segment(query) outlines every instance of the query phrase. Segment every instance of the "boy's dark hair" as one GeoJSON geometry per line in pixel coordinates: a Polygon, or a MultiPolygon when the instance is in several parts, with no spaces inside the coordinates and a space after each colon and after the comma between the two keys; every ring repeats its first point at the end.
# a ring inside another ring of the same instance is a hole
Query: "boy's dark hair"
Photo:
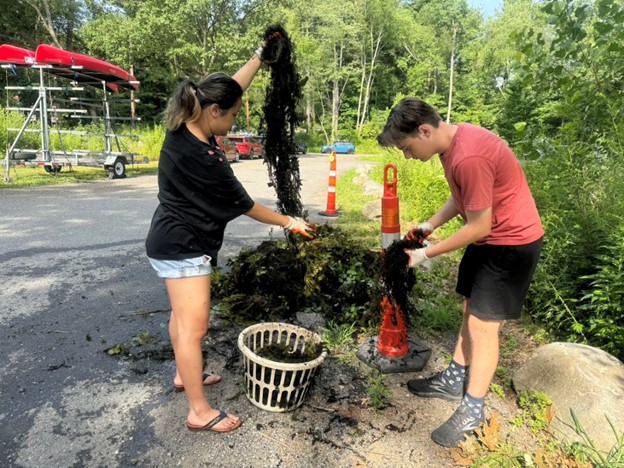
{"type": "Polygon", "coordinates": [[[425,102],[414,98],[404,98],[392,109],[389,115],[383,131],[377,138],[378,143],[384,147],[396,146],[403,139],[418,132],[421,125],[427,123],[437,128],[442,119],[436,110],[431,106],[425,102]]]}
{"type": "Polygon", "coordinates": [[[176,130],[183,123],[197,121],[201,116],[201,110],[212,104],[217,104],[223,112],[231,108],[241,99],[243,91],[239,83],[224,73],[217,72],[210,75],[197,85],[191,81],[185,80],[180,84],[170,99],[165,114],[166,127],[170,130],[176,130]]]}

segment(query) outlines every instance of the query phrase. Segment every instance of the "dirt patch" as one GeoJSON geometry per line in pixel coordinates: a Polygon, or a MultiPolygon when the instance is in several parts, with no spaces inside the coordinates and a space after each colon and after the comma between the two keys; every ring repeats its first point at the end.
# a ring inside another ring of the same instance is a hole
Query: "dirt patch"
{"type": "MultiPolygon", "coordinates": [[[[221,373],[224,379],[217,389],[245,420],[241,430],[243,440],[259,438],[275,452],[276,460],[264,465],[258,460],[258,466],[318,466],[319,461],[328,466],[397,467],[443,467],[457,466],[457,452],[439,447],[430,438],[431,432],[448,419],[456,407],[456,403],[415,397],[407,390],[406,383],[409,379],[427,376],[446,367],[456,336],[449,334],[422,339],[432,350],[432,356],[422,373],[386,374],[382,379],[389,392],[388,407],[382,410],[373,409],[370,398],[370,377],[375,371],[357,359],[350,360],[330,355],[319,368],[303,405],[295,410],[285,413],[273,413],[259,409],[246,400],[243,382],[245,372],[241,353],[235,345],[242,328],[214,316],[203,347],[207,369],[221,373]]],[[[539,441],[526,427],[514,427],[510,423],[519,413],[515,394],[498,374],[494,381],[503,387],[504,395],[489,393],[486,400],[486,414],[498,413],[500,440],[525,453],[535,453],[539,441]]],[[[536,344],[519,325],[511,322],[505,325],[503,330],[501,367],[507,368],[510,374],[523,364],[536,344]]],[[[128,343],[129,354],[120,358],[129,361],[136,373],[148,372],[151,360],[171,357],[168,339],[164,330],[156,341],[143,345],[128,343]]],[[[230,450],[241,450],[241,456],[248,456],[242,441],[230,450]]]]}

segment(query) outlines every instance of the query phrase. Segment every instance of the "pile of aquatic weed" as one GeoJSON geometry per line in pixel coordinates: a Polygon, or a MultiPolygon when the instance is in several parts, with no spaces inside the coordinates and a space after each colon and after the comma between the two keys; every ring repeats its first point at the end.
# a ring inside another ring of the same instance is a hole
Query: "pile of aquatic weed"
{"type": "Polygon", "coordinates": [[[322,224],[316,232],[314,239],[306,239],[300,236],[294,237],[290,242],[280,241],[265,241],[255,249],[243,249],[238,256],[228,261],[229,272],[213,277],[213,297],[221,300],[219,307],[220,316],[240,324],[264,321],[293,319],[298,311],[316,312],[337,323],[350,323],[367,324],[378,312],[378,305],[381,297],[380,266],[381,255],[364,247],[342,230],[322,224]]]}
{"type": "Polygon", "coordinates": [[[292,347],[281,343],[272,343],[267,346],[262,347],[256,350],[255,354],[260,357],[277,362],[288,363],[302,363],[312,361],[317,358],[320,357],[324,349],[323,343],[313,343],[309,341],[306,341],[304,350],[297,349],[293,350],[292,347]]]}
{"type": "Polygon", "coordinates": [[[297,104],[301,97],[300,79],[295,62],[294,46],[284,28],[279,25],[273,25],[264,32],[265,45],[262,54],[263,63],[270,69],[270,82],[266,90],[264,108],[264,122],[266,126],[265,154],[264,158],[270,179],[270,185],[275,188],[278,200],[277,208],[280,213],[295,216],[304,216],[300,193],[301,181],[294,137],[298,119],[296,111],[297,104]]]}
{"type": "Polygon", "coordinates": [[[219,316],[240,324],[246,324],[264,321],[291,321],[297,312],[318,312],[327,320],[339,324],[373,325],[379,323],[380,313],[379,303],[384,295],[389,296],[408,316],[415,311],[408,295],[416,282],[414,270],[407,267],[408,258],[402,249],[422,247],[422,240],[396,242],[386,250],[385,254],[366,248],[341,229],[322,224],[316,232],[314,239],[309,240],[298,236],[290,242],[280,241],[265,241],[255,249],[243,249],[238,256],[228,261],[229,272],[213,276],[213,297],[220,301],[219,316]]]}

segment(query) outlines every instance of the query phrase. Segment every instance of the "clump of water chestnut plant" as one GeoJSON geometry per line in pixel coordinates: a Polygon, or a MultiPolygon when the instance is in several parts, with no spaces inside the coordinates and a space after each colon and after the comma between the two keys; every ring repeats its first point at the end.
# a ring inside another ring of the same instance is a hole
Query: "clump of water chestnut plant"
{"type": "Polygon", "coordinates": [[[364,247],[342,230],[322,224],[316,232],[313,240],[307,240],[298,236],[288,241],[265,241],[254,249],[243,249],[238,256],[228,261],[229,272],[213,277],[213,297],[220,300],[219,309],[220,316],[239,324],[247,324],[262,321],[282,320],[289,321],[300,311],[319,312],[327,320],[339,324],[347,323],[370,324],[378,314],[378,306],[381,296],[380,269],[380,254],[364,247]]]}
{"type": "Polygon", "coordinates": [[[315,233],[314,239],[308,240],[298,236],[288,241],[265,241],[254,249],[243,249],[238,256],[228,261],[229,272],[216,275],[213,279],[213,297],[220,302],[218,309],[221,317],[242,325],[264,321],[291,321],[299,311],[317,312],[334,325],[353,324],[359,327],[375,325],[379,322],[381,298],[387,295],[407,314],[414,313],[414,308],[409,299],[409,292],[416,282],[414,271],[407,268],[407,256],[402,249],[421,246],[420,241],[397,241],[395,247],[386,250],[386,254],[368,249],[341,229],[322,224],[315,233]]]}
{"type": "Polygon", "coordinates": [[[321,356],[324,348],[322,342],[314,343],[310,341],[306,341],[304,349],[291,349],[292,347],[283,343],[272,343],[268,345],[257,349],[255,352],[257,356],[270,360],[285,363],[302,363],[311,361],[321,356]]]}

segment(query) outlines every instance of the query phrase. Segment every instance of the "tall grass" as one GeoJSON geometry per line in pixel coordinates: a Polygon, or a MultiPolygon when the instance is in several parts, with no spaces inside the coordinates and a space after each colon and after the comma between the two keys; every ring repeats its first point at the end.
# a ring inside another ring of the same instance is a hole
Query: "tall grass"
{"type": "MultiPolygon", "coordinates": [[[[64,122],[58,124],[50,123],[50,144],[53,151],[68,153],[68,157],[75,150],[82,150],[95,153],[105,151],[104,125],[102,121],[95,120],[84,123],[64,122]],[[62,133],[61,130],[72,130],[89,134],[85,135],[62,133]]],[[[144,126],[133,129],[127,125],[115,125],[114,132],[118,135],[128,135],[135,138],[128,138],[121,136],[112,140],[113,151],[132,153],[138,158],[148,157],[152,161],[158,161],[160,149],[164,140],[165,130],[162,125],[144,126]]],[[[0,108],[0,149],[4,155],[17,136],[17,132],[9,129],[14,128],[18,129],[22,127],[26,116],[22,113],[10,111],[0,108]]],[[[27,131],[22,136],[18,144],[18,148],[41,149],[41,133],[27,131]]],[[[26,130],[40,130],[40,125],[37,114],[26,130]]]]}
{"type": "MultiPolygon", "coordinates": [[[[370,172],[371,179],[383,184],[384,167],[388,164],[396,165],[398,182],[397,189],[400,205],[400,211],[402,231],[405,232],[411,226],[425,221],[438,211],[448,198],[450,193],[439,158],[435,157],[425,163],[414,160],[407,160],[399,151],[386,151],[379,159],[379,164],[370,172]]],[[[459,228],[461,221],[456,218],[436,232],[436,236],[445,237],[459,228]]]]}

